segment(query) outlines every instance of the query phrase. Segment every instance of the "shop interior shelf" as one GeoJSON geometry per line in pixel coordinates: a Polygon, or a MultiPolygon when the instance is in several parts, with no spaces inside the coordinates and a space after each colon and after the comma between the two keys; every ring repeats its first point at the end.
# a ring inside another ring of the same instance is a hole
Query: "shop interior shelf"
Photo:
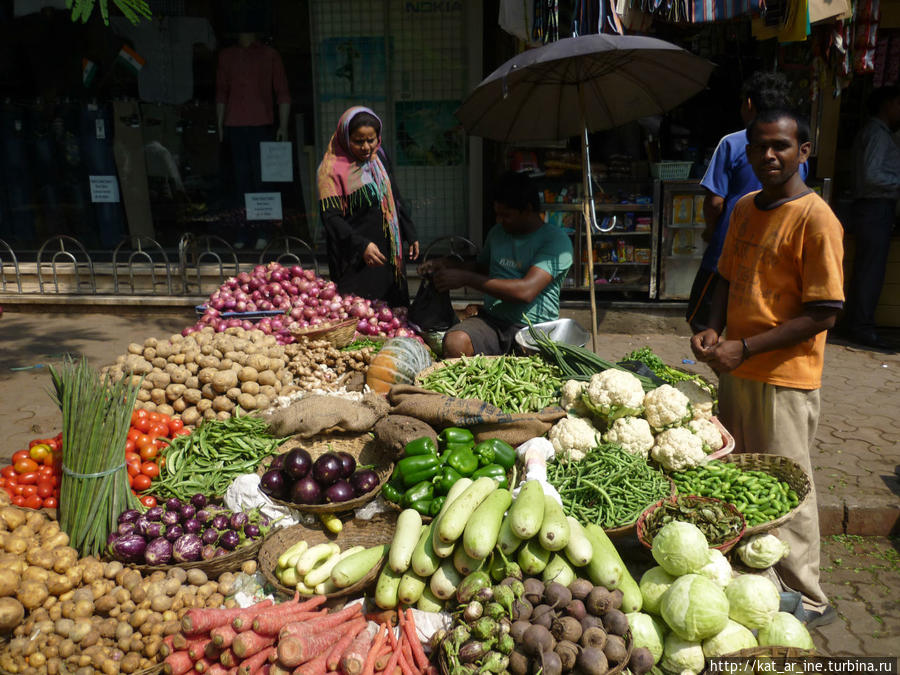
{"type": "MultiPolygon", "coordinates": [[[[609,232],[600,233],[594,232],[591,236],[595,238],[600,237],[609,237],[632,236],[648,236],[653,233],[650,231],[618,231],[614,230],[609,232]]],[[[586,232],[582,232],[582,237],[586,236],[586,232]]]]}
{"type": "MultiPolygon", "coordinates": [[[[626,204],[613,203],[595,202],[595,210],[602,212],[621,212],[652,213],[654,207],[653,204],[634,204],[630,203],[626,204]]],[[[540,211],[571,211],[580,212],[583,206],[579,203],[553,203],[549,204],[541,204],[540,211]]]]}

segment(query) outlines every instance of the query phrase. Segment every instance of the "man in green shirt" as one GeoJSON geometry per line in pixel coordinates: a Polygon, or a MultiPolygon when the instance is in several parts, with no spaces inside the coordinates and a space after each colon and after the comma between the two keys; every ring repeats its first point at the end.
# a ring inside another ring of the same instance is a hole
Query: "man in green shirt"
{"type": "Polygon", "coordinates": [[[572,245],[568,236],[558,227],[545,223],[541,214],[537,190],[528,176],[508,171],[498,179],[494,195],[494,210],[498,222],[489,232],[476,263],[464,264],[445,258],[426,263],[420,270],[422,274],[432,273],[436,290],[445,291],[463,287],[473,288],[484,293],[484,305],[476,317],[470,317],[448,330],[443,339],[443,356],[450,357],[476,354],[504,354],[512,350],[515,333],[524,325],[524,316],[534,323],[558,319],[561,283],[573,261],[572,245]]]}

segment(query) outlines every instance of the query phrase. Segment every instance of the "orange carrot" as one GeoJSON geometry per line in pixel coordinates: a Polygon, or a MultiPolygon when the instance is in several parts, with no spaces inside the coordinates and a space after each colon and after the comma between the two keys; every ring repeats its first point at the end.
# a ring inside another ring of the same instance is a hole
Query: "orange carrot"
{"type": "Polygon", "coordinates": [[[342,656],[339,669],[345,675],[359,675],[362,671],[368,654],[372,651],[379,652],[384,645],[383,641],[377,649],[373,644],[373,638],[369,631],[367,630],[359,634],[342,656]]]}
{"type": "Polygon", "coordinates": [[[342,610],[304,621],[293,621],[284,625],[278,633],[279,638],[286,635],[303,636],[308,636],[334,628],[356,617],[361,612],[361,607],[358,603],[344,608],[342,610]]]}
{"type": "MultiPolygon", "coordinates": [[[[327,600],[324,596],[316,596],[304,602],[285,607],[285,603],[267,609],[257,614],[252,621],[252,629],[262,634],[276,634],[282,625],[290,621],[301,621],[316,615],[315,609],[327,600]],[[310,616],[299,616],[307,613],[310,616]]],[[[242,630],[237,623],[239,619],[243,624],[243,617],[237,617],[232,624],[236,630],[242,630]]]]}
{"type": "Polygon", "coordinates": [[[387,664],[393,651],[393,649],[387,644],[376,657],[375,668],[376,672],[383,671],[387,664]]]}
{"type": "Polygon", "coordinates": [[[215,663],[205,658],[201,658],[194,662],[194,669],[198,672],[202,673],[206,673],[215,663]]]}
{"type": "MultiPolygon", "coordinates": [[[[268,635],[277,635],[281,629],[287,624],[292,623],[300,623],[326,616],[328,613],[327,608],[319,611],[287,611],[281,614],[261,614],[254,618],[252,625],[246,622],[243,623],[243,630],[251,629],[261,634],[268,635]]],[[[235,623],[239,620],[235,618],[235,623]]]]}
{"type": "Polygon", "coordinates": [[[275,642],[275,636],[263,636],[251,630],[241,632],[237,635],[232,644],[232,648],[236,656],[240,659],[253,655],[275,642]]]}
{"type": "Polygon", "coordinates": [[[177,633],[173,635],[172,647],[173,645],[173,651],[185,651],[196,644],[204,642],[209,639],[209,635],[201,635],[188,637],[181,633],[177,633]]]}
{"type": "Polygon", "coordinates": [[[177,651],[170,654],[164,661],[164,670],[167,675],[183,675],[194,668],[194,663],[186,651],[177,651]]]}
{"type": "Polygon", "coordinates": [[[405,630],[415,663],[419,670],[423,670],[427,667],[429,662],[416,633],[415,623],[412,609],[409,609],[407,619],[404,625],[405,630]]]}
{"type": "Polygon", "coordinates": [[[347,629],[340,638],[329,651],[326,663],[327,670],[334,670],[338,668],[341,657],[359,633],[366,629],[366,620],[355,620],[347,629]]]}
{"type": "Polygon", "coordinates": [[[270,646],[243,660],[238,669],[237,675],[251,675],[265,664],[276,651],[274,646],[270,646]]]}
{"type": "Polygon", "coordinates": [[[206,674],[209,675],[228,675],[231,671],[220,663],[214,663],[207,669],[206,674]]]}
{"type": "MultiPolygon", "coordinates": [[[[374,648],[370,649],[366,656],[362,671],[362,675],[374,675],[374,662],[377,655],[384,643],[386,638],[386,633],[390,631],[390,627],[386,624],[382,624],[379,628],[374,641],[374,648]]],[[[352,672],[347,675],[355,675],[352,672]]]]}
{"type": "Polygon", "coordinates": [[[176,635],[167,635],[160,646],[160,655],[165,658],[175,651],[173,644],[173,641],[176,635]]]}
{"type": "Polygon", "coordinates": [[[208,637],[192,643],[187,650],[189,655],[192,660],[197,661],[204,656],[205,649],[211,641],[208,637]]]}
{"type": "Polygon", "coordinates": [[[247,608],[221,609],[200,609],[192,608],[183,616],[181,621],[182,629],[185,635],[194,635],[207,633],[217,626],[230,624],[236,617],[246,613],[255,616],[260,610],[272,605],[272,601],[267,599],[247,608]]]}
{"type": "Polygon", "coordinates": [[[210,631],[210,635],[215,645],[223,649],[230,647],[237,633],[230,624],[223,624],[225,625],[218,626],[210,631]]]}
{"type": "MultiPolygon", "coordinates": [[[[400,649],[394,648],[390,659],[387,665],[384,670],[386,674],[391,674],[396,667],[401,653],[400,649]]],[[[392,629],[389,627],[387,632],[392,634],[392,629]]]]}
{"type": "Polygon", "coordinates": [[[335,643],[341,639],[345,632],[352,631],[357,634],[359,623],[365,625],[365,620],[360,618],[356,621],[347,623],[327,631],[320,632],[310,635],[289,635],[279,639],[277,647],[278,659],[282,666],[292,668],[300,665],[314,658],[321,652],[328,652],[335,643]]]}
{"type": "Polygon", "coordinates": [[[219,662],[227,668],[236,667],[240,659],[237,658],[231,648],[227,648],[221,652],[219,658],[219,662]]]}
{"type": "Polygon", "coordinates": [[[287,669],[281,664],[277,661],[271,664],[271,668],[268,675],[292,675],[292,669],[287,669]]]}
{"type": "Polygon", "coordinates": [[[384,610],[376,612],[368,613],[364,617],[369,621],[374,622],[379,624],[386,623],[391,626],[397,625],[398,619],[398,612],[395,610],[384,610]]]}
{"type": "Polygon", "coordinates": [[[398,662],[398,666],[400,669],[402,675],[415,675],[420,672],[410,664],[411,659],[408,655],[408,646],[404,642],[398,662]]]}
{"type": "Polygon", "coordinates": [[[255,671],[254,675],[270,675],[272,667],[272,664],[265,664],[255,671]]]}
{"type": "Polygon", "coordinates": [[[319,655],[303,664],[300,665],[295,668],[292,675],[325,675],[327,668],[327,661],[330,651],[325,648],[319,655]]]}
{"type": "Polygon", "coordinates": [[[215,662],[219,662],[222,649],[217,646],[210,640],[207,644],[204,650],[203,656],[204,656],[211,661],[215,662]]]}

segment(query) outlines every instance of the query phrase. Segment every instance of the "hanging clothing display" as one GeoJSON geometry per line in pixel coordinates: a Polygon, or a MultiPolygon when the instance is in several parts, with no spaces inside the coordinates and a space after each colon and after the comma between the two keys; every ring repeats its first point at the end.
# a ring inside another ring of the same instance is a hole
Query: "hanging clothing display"
{"type": "Polygon", "coordinates": [[[530,46],[537,46],[541,43],[532,40],[533,14],[533,0],[500,0],[498,22],[500,28],[509,34],[524,41],[530,46]]]}
{"type": "Polygon", "coordinates": [[[761,7],[761,16],[753,19],[751,27],[753,37],[759,40],[765,40],[775,38],[781,43],[805,41],[810,32],[809,9],[808,0],[786,0],[781,3],[774,3],[768,0],[761,7]]]}

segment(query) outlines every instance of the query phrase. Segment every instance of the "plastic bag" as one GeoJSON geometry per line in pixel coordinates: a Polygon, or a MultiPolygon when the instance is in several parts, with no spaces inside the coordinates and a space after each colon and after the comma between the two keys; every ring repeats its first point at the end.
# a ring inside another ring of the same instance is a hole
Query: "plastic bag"
{"type": "Polygon", "coordinates": [[[408,322],[415,325],[422,332],[429,332],[444,331],[459,322],[457,315],[452,306],[449,292],[439,292],[435,287],[430,277],[424,277],[409,309],[408,322]]]}

